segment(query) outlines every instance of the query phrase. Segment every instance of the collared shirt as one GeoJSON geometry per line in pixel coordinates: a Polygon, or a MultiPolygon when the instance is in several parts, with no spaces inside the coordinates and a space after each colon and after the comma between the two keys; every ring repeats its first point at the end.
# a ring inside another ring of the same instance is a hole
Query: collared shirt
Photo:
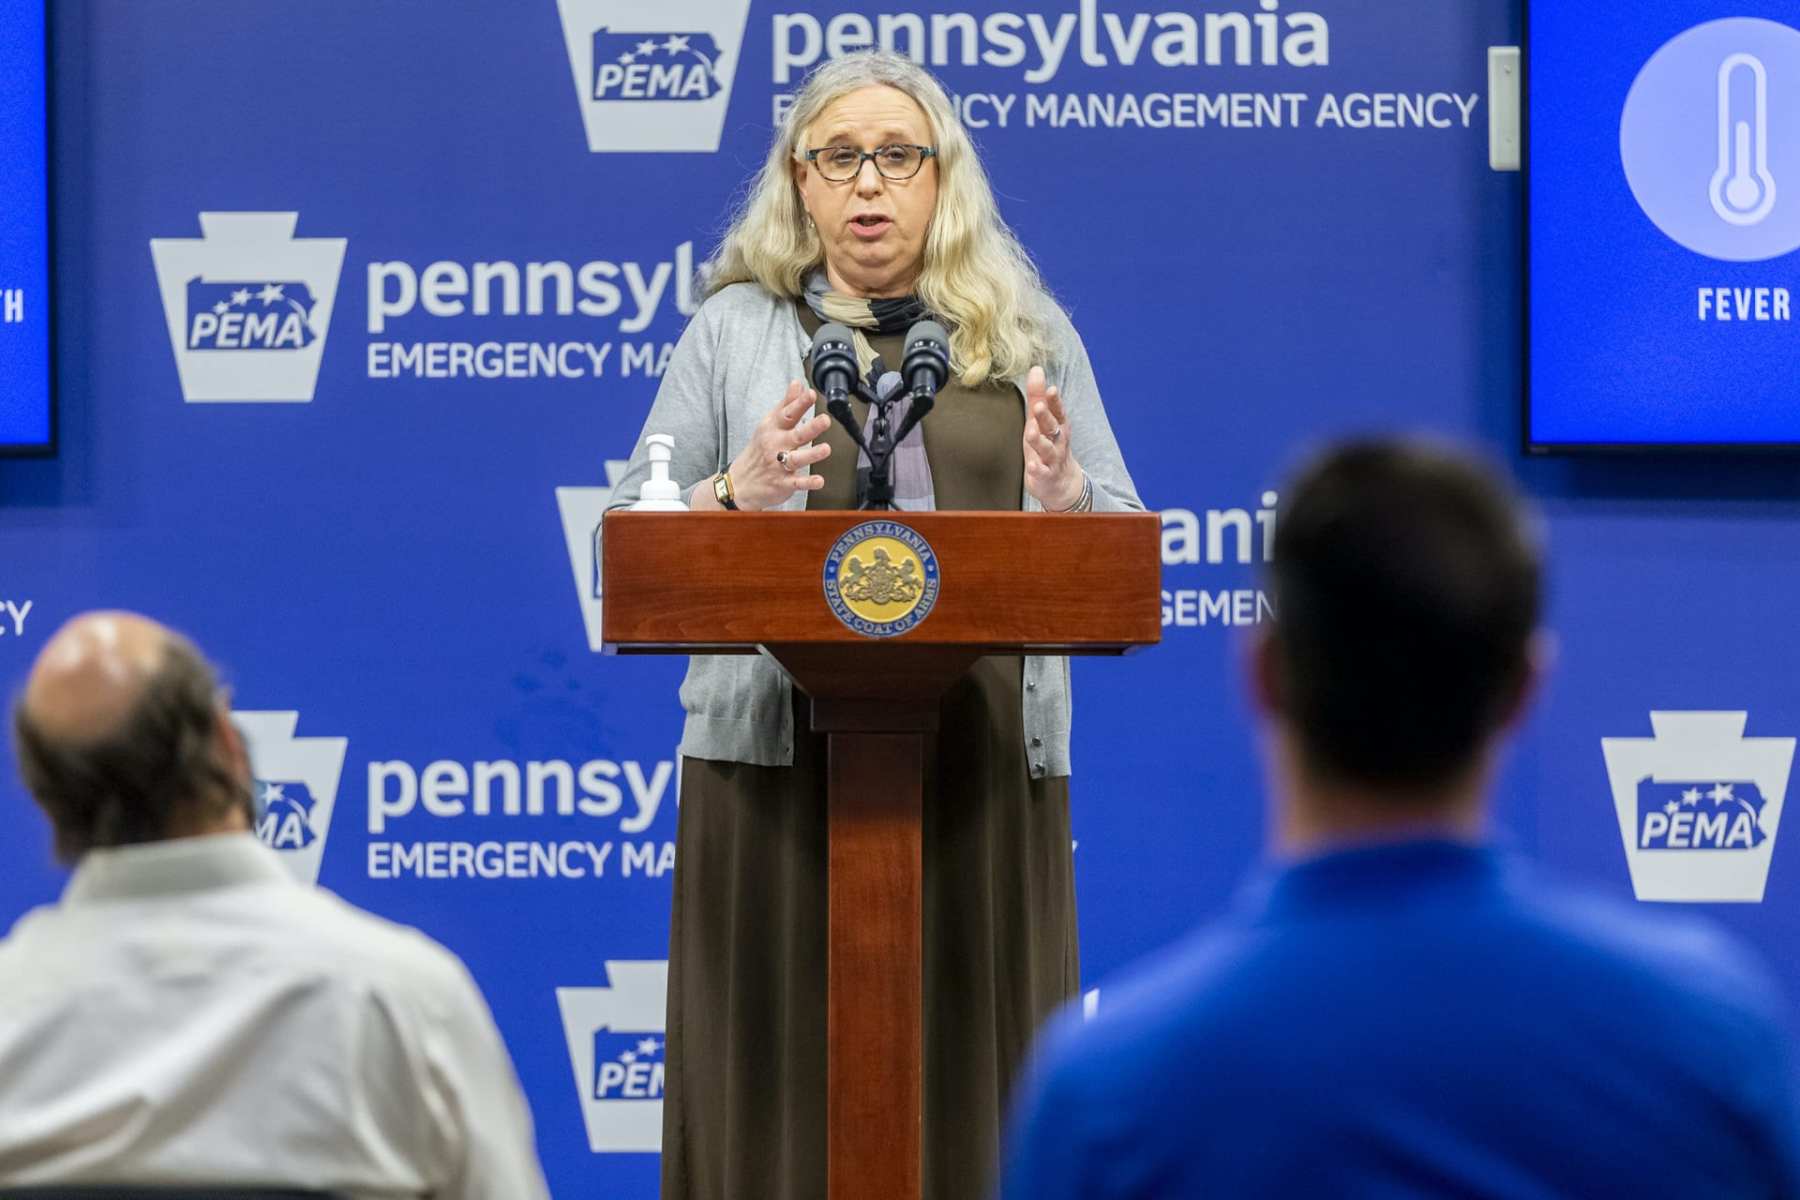
{"type": "Polygon", "coordinates": [[[1007,1200],[1200,1197],[1631,1197],[1635,1200],[1800,1197],[1800,1134],[1785,1008],[1763,971],[1710,924],[1559,892],[1532,881],[1521,866],[1488,850],[1441,841],[1346,850],[1280,871],[1252,888],[1240,910],[1124,982],[1103,986],[1100,1016],[1086,1026],[1067,1018],[1048,1037],[1022,1091],[1005,1175],[1007,1200]]]}
{"type": "MultiPolygon", "coordinates": [[[[623,508],[638,500],[651,471],[645,435],[663,433],[674,437],[670,473],[687,494],[697,482],[725,469],[735,460],[792,380],[803,377],[810,344],[791,298],[778,297],[753,283],[727,285],[703,303],[677,343],[630,462],[611,493],[609,508],[623,508]]],[[[792,764],[795,734],[791,682],[768,655],[694,655],[679,694],[686,713],[680,752],[688,757],[775,766],[792,764]]],[[[1093,482],[1095,512],[1143,511],[1106,414],[1085,347],[1066,315],[1046,294],[1032,302],[1046,342],[1044,367],[1048,384],[1056,386],[1069,421],[1071,452],[1093,482]]],[[[1070,775],[1071,689],[1067,657],[1025,656],[1022,668],[1024,687],[1020,734],[1033,778],[1070,775]]],[[[797,491],[780,509],[803,511],[809,492],[797,491]]],[[[1042,505],[1025,489],[1021,496],[1022,511],[1042,511],[1042,505]]]]}
{"type": "Polygon", "coordinates": [[[526,1107],[509,1057],[476,985],[458,959],[423,935],[363,913],[325,892],[296,884],[271,852],[249,834],[228,834],[88,853],[57,905],[29,913],[0,946],[0,1185],[103,1183],[294,1186],[332,1190],[356,1198],[425,1197],[533,1200],[547,1196],[526,1107]]]}

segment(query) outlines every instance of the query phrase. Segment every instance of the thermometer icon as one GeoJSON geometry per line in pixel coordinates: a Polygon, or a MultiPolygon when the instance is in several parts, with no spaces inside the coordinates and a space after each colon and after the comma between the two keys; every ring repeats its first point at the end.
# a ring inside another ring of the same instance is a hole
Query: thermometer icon
{"type": "Polygon", "coordinates": [[[1768,122],[1767,77],[1764,64],[1752,54],[1738,53],[1725,58],[1718,71],[1718,165],[1709,185],[1712,208],[1726,222],[1743,227],[1758,224],[1770,214],[1775,201],[1775,184],[1767,165],[1768,122]],[[1753,100],[1750,112],[1734,112],[1732,84],[1735,76],[1746,73],[1753,84],[1753,100]]]}

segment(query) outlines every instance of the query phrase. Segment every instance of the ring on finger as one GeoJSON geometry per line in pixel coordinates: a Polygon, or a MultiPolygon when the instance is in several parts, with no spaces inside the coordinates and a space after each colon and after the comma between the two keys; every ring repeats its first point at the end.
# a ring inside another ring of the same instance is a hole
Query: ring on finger
{"type": "Polygon", "coordinates": [[[790,461],[790,455],[789,451],[784,449],[777,452],[775,458],[778,464],[784,471],[791,473],[794,469],[790,461]]]}
{"type": "Polygon", "coordinates": [[[1059,442],[1063,431],[1060,425],[1051,431],[1047,436],[1052,443],[1059,442]]]}

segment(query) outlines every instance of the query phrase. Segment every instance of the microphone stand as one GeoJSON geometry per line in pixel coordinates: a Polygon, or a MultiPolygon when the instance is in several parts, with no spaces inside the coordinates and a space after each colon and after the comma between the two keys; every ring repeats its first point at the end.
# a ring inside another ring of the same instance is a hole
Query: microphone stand
{"type": "Polygon", "coordinates": [[[931,409],[936,397],[918,390],[895,390],[884,399],[879,396],[874,383],[884,373],[879,361],[871,370],[869,381],[853,380],[849,391],[870,406],[874,419],[867,440],[858,426],[847,398],[829,400],[827,406],[830,414],[845,430],[855,445],[870,461],[868,481],[859,510],[893,510],[894,488],[891,469],[893,456],[899,443],[931,409]],[[914,403],[897,434],[892,428],[889,414],[893,406],[907,398],[914,403]]]}
{"type": "Polygon", "coordinates": [[[871,464],[867,491],[861,508],[867,510],[892,510],[894,496],[891,469],[892,456],[897,445],[890,428],[889,411],[898,398],[896,393],[885,400],[873,400],[875,416],[867,451],[871,464]]]}

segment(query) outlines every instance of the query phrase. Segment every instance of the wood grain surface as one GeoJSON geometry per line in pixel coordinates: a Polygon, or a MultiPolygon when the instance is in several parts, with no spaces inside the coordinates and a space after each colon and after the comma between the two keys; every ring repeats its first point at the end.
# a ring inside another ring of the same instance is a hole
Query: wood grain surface
{"type": "Polygon", "coordinates": [[[639,513],[620,511],[606,515],[602,541],[603,635],[608,651],[628,653],[677,649],[742,652],[766,643],[859,645],[872,641],[835,618],[824,595],[824,565],[833,544],[845,531],[867,519],[894,519],[923,535],[938,559],[940,587],[935,607],[911,631],[883,641],[971,646],[994,652],[1114,653],[1160,640],[1160,520],[1155,514],[929,513],[639,513]]]}

